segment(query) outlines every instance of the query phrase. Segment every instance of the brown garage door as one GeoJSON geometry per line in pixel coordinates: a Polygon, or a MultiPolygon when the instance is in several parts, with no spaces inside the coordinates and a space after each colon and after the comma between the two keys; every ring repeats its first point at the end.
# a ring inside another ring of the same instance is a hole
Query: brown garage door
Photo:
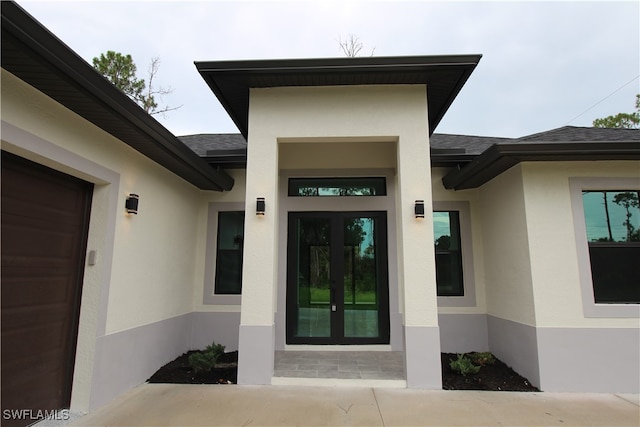
{"type": "Polygon", "coordinates": [[[90,207],[93,185],[2,151],[1,162],[1,367],[2,425],[25,425],[34,421],[26,419],[40,411],[69,408],[74,362],[90,207]],[[24,420],[8,420],[23,411],[18,417],[24,420]]]}

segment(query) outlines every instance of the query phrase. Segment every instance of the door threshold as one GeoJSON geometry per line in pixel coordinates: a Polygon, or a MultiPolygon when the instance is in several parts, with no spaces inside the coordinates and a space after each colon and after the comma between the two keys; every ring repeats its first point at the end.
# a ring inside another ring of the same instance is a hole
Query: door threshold
{"type": "Polygon", "coordinates": [[[377,351],[382,352],[389,352],[393,351],[391,345],[385,344],[361,345],[316,345],[302,344],[300,345],[285,345],[284,351],[354,351],[373,352],[377,351]]]}
{"type": "Polygon", "coordinates": [[[372,379],[347,379],[325,378],[308,378],[286,377],[272,377],[271,384],[278,386],[306,386],[329,387],[352,387],[375,388],[407,388],[406,380],[394,380],[372,379]]]}

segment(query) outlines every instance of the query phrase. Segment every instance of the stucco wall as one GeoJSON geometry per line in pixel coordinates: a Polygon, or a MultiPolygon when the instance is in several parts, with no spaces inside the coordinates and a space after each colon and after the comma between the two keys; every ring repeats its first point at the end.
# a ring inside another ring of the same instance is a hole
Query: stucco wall
{"type": "Polygon", "coordinates": [[[2,93],[3,149],[95,184],[90,223],[88,250],[97,252],[97,264],[85,268],[72,401],[72,408],[85,411],[124,391],[127,387],[145,380],[160,361],[166,362],[187,348],[191,330],[180,332],[184,325],[190,325],[198,248],[198,232],[205,217],[206,205],[201,191],[2,69],[2,93]],[[124,208],[125,199],[128,193],[140,194],[139,212],[138,216],[126,216],[124,208]],[[131,372],[116,368],[119,361],[107,354],[127,354],[139,361],[131,372]],[[155,345],[142,345],[133,338],[141,333],[155,345]]]}
{"type": "Polygon", "coordinates": [[[524,195],[531,262],[531,272],[534,288],[536,326],[542,327],[593,328],[621,327],[638,328],[638,318],[593,318],[585,317],[582,302],[583,298],[579,272],[573,211],[570,190],[569,179],[579,177],[606,177],[609,181],[618,178],[637,178],[640,182],[640,161],[600,161],[598,162],[538,162],[526,163],[522,165],[524,195]]]}
{"type": "MultiPolygon", "coordinates": [[[[46,140],[53,144],[115,172],[120,176],[113,253],[106,333],[115,332],[186,313],[191,311],[195,269],[197,230],[194,226],[198,221],[203,205],[199,190],[110,135],[99,129],[3,70],[2,75],[2,119],[46,140]],[[139,215],[126,216],[124,208],[127,193],[140,194],[139,215]]],[[[95,183],[93,177],[83,177],[95,183]]],[[[98,261],[104,254],[98,252],[98,261]]]]}
{"type": "Polygon", "coordinates": [[[535,317],[529,249],[527,219],[523,191],[522,167],[518,165],[505,172],[479,188],[480,204],[480,223],[482,228],[487,307],[487,314],[531,326],[535,325],[535,317]]]}

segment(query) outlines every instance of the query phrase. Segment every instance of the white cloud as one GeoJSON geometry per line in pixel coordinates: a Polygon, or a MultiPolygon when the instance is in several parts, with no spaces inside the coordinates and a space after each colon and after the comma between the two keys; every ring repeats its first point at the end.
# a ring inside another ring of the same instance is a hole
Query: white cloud
{"type": "MultiPolygon", "coordinates": [[[[518,136],[562,126],[640,73],[640,5],[636,2],[475,2],[396,1],[392,2],[286,1],[110,2],[25,2],[18,2],[87,61],[108,49],[132,54],[140,71],[144,72],[151,57],[161,57],[159,84],[174,87],[174,93],[165,99],[167,104],[185,106],[158,119],[176,134],[237,131],[194,67],[193,61],[233,59],[342,56],[336,38],[357,34],[365,46],[362,54],[369,54],[373,47],[377,56],[483,53],[483,59],[438,128],[438,132],[502,136],[518,136]]],[[[639,83],[635,81],[571,123],[588,126],[594,118],[632,110],[639,83]]]]}

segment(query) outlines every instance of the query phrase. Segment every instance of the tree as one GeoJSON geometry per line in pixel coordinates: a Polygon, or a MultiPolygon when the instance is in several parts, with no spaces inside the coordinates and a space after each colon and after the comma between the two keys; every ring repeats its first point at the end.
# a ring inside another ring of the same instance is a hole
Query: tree
{"type": "Polygon", "coordinates": [[[172,93],[172,88],[166,89],[154,86],[154,80],[158,72],[160,63],[160,59],[156,57],[152,58],[148,71],[149,77],[149,83],[147,84],[144,79],[139,79],[136,74],[137,68],[130,54],[124,55],[118,52],[108,51],[102,55],[93,58],[93,67],[106,78],[115,86],[122,91],[144,109],[147,113],[152,115],[171,111],[181,107],[172,107],[166,106],[159,109],[155,97],[157,95],[162,96],[172,93]]]}
{"type": "Polygon", "coordinates": [[[636,240],[636,234],[635,229],[631,221],[632,214],[631,212],[631,208],[638,208],[640,205],[638,193],[630,192],[622,192],[615,195],[613,202],[625,208],[626,212],[626,219],[623,223],[627,230],[627,241],[632,241],[636,240]]]}
{"type": "MultiPolygon", "coordinates": [[[[349,38],[343,41],[341,36],[338,40],[339,45],[345,56],[353,58],[353,57],[357,57],[360,52],[364,47],[358,36],[353,34],[349,34],[349,38]]],[[[370,56],[373,56],[375,50],[375,46],[371,52],[370,56]]]]}
{"type": "Polygon", "coordinates": [[[632,113],[621,113],[603,118],[598,118],[593,121],[593,126],[599,128],[627,128],[636,129],[640,128],[640,94],[637,94],[635,103],[636,107],[636,111],[632,113]]]}

